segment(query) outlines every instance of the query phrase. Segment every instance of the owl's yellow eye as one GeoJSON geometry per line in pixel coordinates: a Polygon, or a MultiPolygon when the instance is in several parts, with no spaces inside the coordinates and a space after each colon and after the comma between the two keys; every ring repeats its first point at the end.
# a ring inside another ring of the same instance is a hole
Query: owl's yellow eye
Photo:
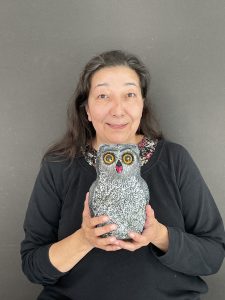
{"type": "Polygon", "coordinates": [[[109,165],[113,163],[115,161],[115,157],[113,153],[111,153],[107,152],[103,157],[104,162],[109,165]]]}
{"type": "Polygon", "coordinates": [[[124,155],[123,153],[122,159],[125,164],[129,165],[133,163],[134,158],[132,154],[130,153],[125,153],[124,155]]]}

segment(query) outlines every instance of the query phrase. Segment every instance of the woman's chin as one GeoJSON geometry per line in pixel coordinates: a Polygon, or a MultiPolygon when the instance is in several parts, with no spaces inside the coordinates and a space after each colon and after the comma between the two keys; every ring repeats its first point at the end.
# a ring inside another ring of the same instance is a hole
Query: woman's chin
{"type": "Polygon", "coordinates": [[[135,138],[135,137],[131,139],[131,138],[115,137],[114,137],[110,139],[107,139],[107,141],[103,143],[106,144],[138,144],[139,141],[135,138]]]}

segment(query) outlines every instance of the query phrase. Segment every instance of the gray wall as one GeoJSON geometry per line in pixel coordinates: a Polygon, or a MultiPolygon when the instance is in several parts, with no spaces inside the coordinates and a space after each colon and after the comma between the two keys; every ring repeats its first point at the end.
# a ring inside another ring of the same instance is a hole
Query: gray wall
{"type": "MultiPolygon", "coordinates": [[[[163,130],[168,138],[183,145],[189,150],[202,172],[203,176],[210,188],[223,217],[225,217],[224,199],[225,191],[225,136],[224,132],[225,128],[225,5],[225,1],[189,0],[73,0],[0,0],[0,7],[0,152],[0,299],[26,300],[35,298],[41,288],[28,282],[20,270],[19,244],[23,236],[22,225],[30,194],[38,171],[41,158],[48,145],[65,130],[66,105],[73,92],[79,72],[90,57],[104,50],[119,48],[131,51],[139,55],[151,70],[152,78],[152,101],[163,130]]],[[[202,299],[224,299],[225,291],[225,266],[223,265],[218,274],[207,278],[210,290],[202,299]]]]}

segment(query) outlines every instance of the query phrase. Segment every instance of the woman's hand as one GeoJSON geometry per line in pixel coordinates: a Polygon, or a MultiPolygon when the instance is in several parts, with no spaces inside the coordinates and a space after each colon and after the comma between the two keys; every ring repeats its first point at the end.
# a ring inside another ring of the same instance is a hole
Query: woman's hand
{"type": "Polygon", "coordinates": [[[127,241],[119,240],[119,241],[118,245],[122,248],[130,251],[134,251],[144,246],[146,246],[150,243],[154,244],[155,246],[164,252],[167,252],[169,244],[168,232],[167,228],[163,224],[159,223],[155,217],[154,212],[150,205],[146,205],[146,220],[142,234],[139,234],[134,232],[130,232],[129,235],[131,237],[132,241],[127,241]]]}
{"type": "Polygon", "coordinates": [[[117,228],[117,224],[108,224],[104,226],[96,227],[97,225],[102,224],[108,221],[109,219],[107,216],[91,217],[88,202],[89,193],[86,193],[86,198],[84,203],[83,218],[81,229],[86,240],[94,247],[95,247],[108,251],[115,251],[120,249],[122,248],[118,245],[119,241],[116,238],[112,236],[104,238],[101,237],[101,235],[108,233],[117,228]]]}

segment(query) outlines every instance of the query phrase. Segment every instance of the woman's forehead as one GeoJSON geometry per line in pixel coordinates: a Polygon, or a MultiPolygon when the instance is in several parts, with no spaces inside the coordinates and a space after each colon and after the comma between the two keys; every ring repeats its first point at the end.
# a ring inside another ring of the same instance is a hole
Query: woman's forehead
{"type": "Polygon", "coordinates": [[[111,67],[106,67],[99,70],[94,73],[91,80],[91,88],[94,89],[98,87],[104,86],[117,85],[129,86],[140,87],[140,82],[138,74],[132,69],[126,66],[115,66],[111,67]]]}

